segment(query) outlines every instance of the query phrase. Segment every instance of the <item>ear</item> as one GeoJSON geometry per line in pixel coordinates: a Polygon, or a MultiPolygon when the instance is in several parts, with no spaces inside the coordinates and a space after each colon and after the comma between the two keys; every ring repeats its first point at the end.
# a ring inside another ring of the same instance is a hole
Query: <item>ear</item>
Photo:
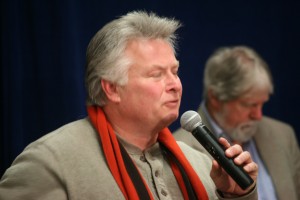
{"type": "Polygon", "coordinates": [[[210,105],[208,106],[210,107],[214,109],[214,110],[218,110],[222,104],[222,103],[216,96],[211,89],[210,91],[209,89],[208,94],[208,99],[209,99],[208,101],[210,105]]]}
{"type": "Polygon", "coordinates": [[[103,80],[102,78],[101,83],[102,89],[103,89],[107,97],[107,99],[113,102],[120,102],[120,97],[117,89],[117,85],[116,84],[106,80],[103,80]]]}

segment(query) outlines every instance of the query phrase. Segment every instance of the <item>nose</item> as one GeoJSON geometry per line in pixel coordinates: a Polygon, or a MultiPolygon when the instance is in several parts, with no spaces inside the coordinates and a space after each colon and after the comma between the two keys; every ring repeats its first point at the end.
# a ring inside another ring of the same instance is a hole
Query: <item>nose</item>
{"type": "Polygon", "coordinates": [[[262,108],[262,106],[255,106],[257,107],[253,107],[250,114],[251,119],[256,120],[261,120],[263,115],[262,108]]]}
{"type": "Polygon", "coordinates": [[[168,91],[173,91],[177,92],[182,90],[182,86],[181,81],[177,74],[175,74],[171,72],[169,73],[168,74],[168,75],[166,79],[166,86],[168,91]]]}

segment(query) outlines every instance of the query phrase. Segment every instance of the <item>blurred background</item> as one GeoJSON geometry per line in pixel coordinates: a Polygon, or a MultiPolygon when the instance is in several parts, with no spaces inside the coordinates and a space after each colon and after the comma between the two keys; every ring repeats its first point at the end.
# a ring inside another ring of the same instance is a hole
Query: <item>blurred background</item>
{"type": "MultiPolygon", "coordinates": [[[[1,97],[0,167],[0,177],[22,150],[31,142],[66,123],[82,118],[86,116],[84,79],[85,53],[89,40],[101,27],[109,21],[132,10],[139,10],[152,11],[162,16],[173,17],[181,21],[184,25],[179,31],[179,45],[178,58],[181,64],[179,73],[183,86],[183,96],[180,115],[187,110],[196,110],[201,100],[203,68],[207,58],[215,49],[221,46],[246,45],[255,49],[266,61],[270,66],[274,78],[275,92],[263,109],[265,114],[286,122],[292,125],[297,133],[298,141],[300,140],[299,106],[300,98],[300,49],[300,1],[292,0],[253,0],[249,1],[233,0],[201,0],[197,1],[159,0],[144,1],[139,0],[14,0],[2,0],[0,5],[1,27],[1,97]]],[[[180,125],[178,120],[170,126],[171,131],[177,129],[180,125]]]]}

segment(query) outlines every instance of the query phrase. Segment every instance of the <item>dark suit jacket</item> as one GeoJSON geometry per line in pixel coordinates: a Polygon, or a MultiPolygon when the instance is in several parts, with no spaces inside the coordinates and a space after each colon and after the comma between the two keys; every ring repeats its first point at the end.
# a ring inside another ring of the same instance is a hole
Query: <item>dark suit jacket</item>
{"type": "MultiPolygon", "coordinates": [[[[254,139],[258,151],[271,177],[279,200],[300,200],[300,155],[299,146],[293,129],[290,125],[268,117],[264,116],[260,122],[256,133],[254,139]]],[[[172,133],[177,140],[184,142],[198,150],[208,153],[196,139],[189,133],[181,128],[172,133]]],[[[202,119],[203,124],[211,130],[213,130],[201,108],[197,109],[202,119]]]]}

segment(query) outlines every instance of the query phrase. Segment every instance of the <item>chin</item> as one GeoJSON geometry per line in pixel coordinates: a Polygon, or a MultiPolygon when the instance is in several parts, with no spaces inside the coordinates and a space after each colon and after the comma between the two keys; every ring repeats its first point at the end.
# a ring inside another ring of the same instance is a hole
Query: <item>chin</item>
{"type": "Polygon", "coordinates": [[[175,121],[178,117],[178,112],[176,113],[172,113],[164,117],[164,121],[169,124],[166,125],[168,126],[175,121]]]}

